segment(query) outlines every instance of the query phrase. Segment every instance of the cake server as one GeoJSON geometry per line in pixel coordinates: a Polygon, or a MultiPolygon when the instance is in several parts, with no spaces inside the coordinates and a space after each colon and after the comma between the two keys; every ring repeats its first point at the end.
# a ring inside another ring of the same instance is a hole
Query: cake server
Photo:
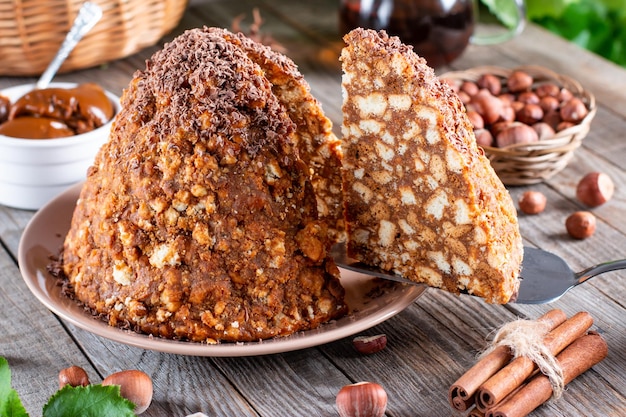
{"type": "MultiPolygon", "coordinates": [[[[514,303],[521,304],[540,304],[549,303],[557,300],[572,288],[587,281],[593,277],[606,272],[622,269],[626,269],[626,259],[607,262],[599,264],[575,273],[564,260],[558,256],[544,250],[525,246],[522,266],[521,281],[518,295],[514,303]]],[[[367,265],[348,257],[346,253],[345,244],[341,243],[333,246],[331,254],[337,265],[343,268],[381,278],[417,285],[423,285],[411,281],[391,272],[367,265]]]]}

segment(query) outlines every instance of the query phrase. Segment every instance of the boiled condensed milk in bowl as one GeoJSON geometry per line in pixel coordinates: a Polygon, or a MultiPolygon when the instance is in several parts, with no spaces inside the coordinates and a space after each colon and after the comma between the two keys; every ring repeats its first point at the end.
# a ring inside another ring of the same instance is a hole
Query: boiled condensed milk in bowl
{"type": "Polygon", "coordinates": [[[107,141],[114,116],[119,111],[119,98],[95,84],[51,83],[47,89],[37,90],[34,84],[16,86],[0,91],[0,204],[15,208],[35,210],[72,185],[84,179],[88,169],[101,145],[107,141]]]}

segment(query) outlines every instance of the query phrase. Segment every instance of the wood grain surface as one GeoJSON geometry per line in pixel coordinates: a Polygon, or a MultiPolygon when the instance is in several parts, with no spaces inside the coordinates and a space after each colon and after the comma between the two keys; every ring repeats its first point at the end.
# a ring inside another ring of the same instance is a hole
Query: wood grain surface
{"type": "MultiPolygon", "coordinates": [[[[350,337],[316,347],[288,353],[253,357],[217,358],[182,356],[131,347],[93,335],[57,318],[38,302],[22,280],[16,260],[21,234],[34,212],[0,207],[0,354],[8,359],[13,375],[13,383],[31,416],[39,416],[47,399],[56,391],[58,371],[70,365],[84,366],[94,383],[113,372],[131,368],[144,370],[153,378],[155,390],[153,403],[143,416],[183,416],[201,411],[210,416],[336,416],[335,397],[341,386],[364,379],[380,383],[389,393],[388,416],[430,417],[459,415],[447,403],[447,388],[475,362],[476,356],[496,328],[516,318],[535,318],[552,308],[561,308],[569,317],[579,311],[588,311],[595,319],[593,328],[602,334],[609,346],[608,358],[569,384],[563,397],[534,411],[531,416],[626,416],[626,272],[612,272],[596,277],[550,305],[490,305],[470,296],[457,296],[431,289],[400,314],[362,334],[386,333],[389,341],[386,350],[368,357],[354,351],[350,337]]],[[[536,63],[577,79],[596,96],[599,108],[589,134],[566,169],[548,181],[531,187],[510,187],[514,201],[529,188],[543,192],[549,198],[546,212],[536,216],[519,215],[520,225],[526,244],[546,249],[563,257],[576,270],[602,262],[626,257],[626,94],[626,71],[530,23],[521,36],[505,44],[487,47],[470,46],[456,63],[437,72],[483,65],[513,66],[536,63]],[[574,198],[577,181],[590,170],[609,173],[616,185],[615,197],[608,203],[593,210],[599,220],[594,237],[578,242],[565,234],[564,221],[571,212],[583,208],[574,198]]],[[[338,30],[337,1],[323,0],[314,2],[231,0],[192,0],[180,25],[163,43],[189,28],[205,25],[230,28],[235,17],[244,15],[243,28],[251,22],[253,8],[258,8],[264,21],[261,30],[285,47],[289,56],[296,62],[339,133],[341,121],[341,72],[338,57],[343,44],[338,30]]],[[[59,81],[94,81],[119,95],[135,73],[160,44],[132,56],[100,67],[57,76],[59,81]]],[[[33,79],[0,77],[0,88],[33,81],[33,79]]]]}

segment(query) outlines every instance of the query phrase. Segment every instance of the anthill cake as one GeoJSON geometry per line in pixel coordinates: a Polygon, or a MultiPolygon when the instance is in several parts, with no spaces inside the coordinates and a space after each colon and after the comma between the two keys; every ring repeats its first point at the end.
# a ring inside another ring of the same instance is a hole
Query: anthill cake
{"type": "MultiPolygon", "coordinates": [[[[299,149],[304,130],[285,107],[307,98],[305,85],[294,67],[280,75],[300,88],[299,96],[287,97],[273,93],[275,76],[256,63],[263,56],[277,57],[261,46],[222,29],[204,28],[187,31],[152,56],[144,70],[137,72],[121,98],[122,109],[115,120],[110,138],[97,156],[81,192],[63,248],[60,265],[70,294],[110,324],[166,338],[206,342],[259,340],[310,329],[346,313],[338,269],[326,253],[331,243],[326,222],[319,219],[311,172],[299,149]]],[[[315,135],[326,135],[327,123],[316,101],[308,99],[306,114],[314,115],[315,135]]]]}
{"type": "Polygon", "coordinates": [[[476,144],[472,129],[459,98],[447,85],[439,81],[427,63],[397,38],[372,30],[356,29],[344,37],[346,44],[341,57],[344,72],[342,82],[344,120],[342,130],[343,168],[348,254],[362,262],[393,271],[411,280],[457,293],[466,292],[479,296],[492,303],[507,303],[517,293],[523,249],[514,205],[509,194],[476,144]]]}

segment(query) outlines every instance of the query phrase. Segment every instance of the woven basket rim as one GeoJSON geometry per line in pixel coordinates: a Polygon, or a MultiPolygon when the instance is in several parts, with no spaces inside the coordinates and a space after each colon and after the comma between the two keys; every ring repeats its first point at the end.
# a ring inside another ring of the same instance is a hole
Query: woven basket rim
{"type": "MultiPolygon", "coordinates": [[[[98,0],[98,5],[103,9],[103,16],[91,31],[84,36],[64,62],[59,71],[63,73],[93,67],[131,55],[145,48],[155,45],[180,22],[190,0],[160,0],[147,2],[139,0],[98,0]]],[[[43,72],[64,40],[82,3],[78,1],[56,0],[0,0],[0,40],[0,76],[38,76],[43,72]]]]}

